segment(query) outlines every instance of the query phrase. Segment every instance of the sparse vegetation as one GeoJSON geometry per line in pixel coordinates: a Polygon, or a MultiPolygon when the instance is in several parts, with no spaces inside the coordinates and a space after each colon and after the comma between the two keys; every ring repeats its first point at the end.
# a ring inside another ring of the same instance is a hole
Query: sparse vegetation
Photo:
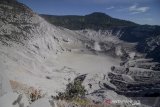
{"type": "Polygon", "coordinates": [[[56,99],[64,100],[76,103],[80,105],[84,105],[88,103],[90,101],[86,99],[88,98],[85,98],[85,93],[86,91],[84,86],[83,86],[81,81],[79,80],[75,80],[75,81],[68,84],[67,84],[65,92],[61,93],[63,92],[59,92],[58,95],[57,97],[56,95],[56,99]]]}
{"type": "Polygon", "coordinates": [[[30,98],[31,102],[33,102],[43,97],[45,95],[43,94],[42,94],[41,90],[40,90],[35,89],[31,91],[30,94],[30,98]]]}
{"type": "Polygon", "coordinates": [[[80,97],[84,97],[85,95],[85,91],[86,91],[84,87],[83,85],[82,87],[81,81],[77,80],[72,83],[69,83],[67,86],[66,91],[66,95],[71,98],[80,97]]]}
{"type": "Polygon", "coordinates": [[[33,87],[31,87],[25,84],[23,84],[19,82],[12,80],[10,80],[10,83],[12,88],[14,92],[19,93],[25,93],[26,97],[28,98],[30,103],[31,103],[41,98],[45,97],[46,94],[41,91],[40,89],[36,89],[33,87]]]}

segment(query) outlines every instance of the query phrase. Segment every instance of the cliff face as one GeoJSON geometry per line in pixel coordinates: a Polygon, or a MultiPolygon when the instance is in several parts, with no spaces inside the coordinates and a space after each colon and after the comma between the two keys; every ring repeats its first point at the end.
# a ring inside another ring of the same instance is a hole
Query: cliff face
{"type": "Polygon", "coordinates": [[[151,37],[144,40],[137,45],[137,50],[141,52],[146,54],[146,57],[150,57],[155,59],[153,60],[160,62],[160,58],[159,54],[160,50],[160,36],[153,36],[155,37],[151,37]]]}
{"type": "Polygon", "coordinates": [[[40,50],[45,51],[43,50],[50,51],[48,48],[48,47],[55,52],[56,52],[56,48],[58,50],[59,47],[58,44],[54,38],[55,34],[55,30],[51,25],[46,22],[40,17],[29,9],[29,8],[24,5],[13,0],[14,1],[7,0],[9,1],[2,0],[0,3],[0,16],[1,24],[0,22],[1,27],[0,34],[0,39],[1,43],[7,46],[11,46],[10,47],[14,46],[14,44],[21,44],[21,46],[24,46],[29,49],[36,52],[36,51],[40,50]]]}
{"type": "Polygon", "coordinates": [[[141,25],[136,27],[132,27],[124,28],[122,31],[124,32],[120,39],[125,41],[132,42],[140,42],[150,37],[156,36],[160,34],[160,27],[158,26],[141,25]]]}

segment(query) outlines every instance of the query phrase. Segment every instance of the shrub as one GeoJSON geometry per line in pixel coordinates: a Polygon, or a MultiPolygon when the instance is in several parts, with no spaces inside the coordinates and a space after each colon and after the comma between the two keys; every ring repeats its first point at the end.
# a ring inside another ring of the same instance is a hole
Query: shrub
{"type": "Polygon", "coordinates": [[[74,82],[67,84],[65,92],[63,93],[61,92],[57,94],[59,95],[55,97],[58,99],[65,100],[63,99],[68,100],[73,100],[79,98],[85,98],[85,93],[86,91],[84,86],[82,86],[82,84],[80,80],[75,80],[74,82]]]}
{"type": "Polygon", "coordinates": [[[39,90],[35,89],[31,91],[29,95],[31,103],[32,102],[33,102],[45,96],[45,95],[42,94],[41,90],[39,90]]]}

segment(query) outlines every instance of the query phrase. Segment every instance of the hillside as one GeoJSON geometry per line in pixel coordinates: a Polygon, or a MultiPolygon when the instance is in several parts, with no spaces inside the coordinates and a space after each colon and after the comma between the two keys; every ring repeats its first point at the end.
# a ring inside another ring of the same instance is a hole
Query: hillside
{"type": "MultiPolygon", "coordinates": [[[[0,60],[0,70],[1,68],[0,77],[0,83],[3,84],[3,80],[16,81],[27,85],[45,90],[49,93],[56,94],[56,90],[63,90],[63,89],[67,83],[65,79],[71,77],[72,75],[73,79],[76,74],[74,72],[68,73],[70,71],[65,71],[64,75],[55,71],[64,67],[63,65],[56,65],[56,57],[64,51],[68,51],[75,48],[84,48],[84,42],[82,43],[85,39],[79,37],[78,34],[75,39],[75,33],[67,29],[55,27],[47,22],[35,13],[29,8],[23,4],[20,3],[15,0],[1,0],[0,3],[0,60]],[[52,72],[57,77],[52,80],[48,80],[46,77],[52,72]],[[58,87],[53,88],[55,84],[58,87]],[[50,85],[51,82],[54,85],[50,85]],[[57,85],[57,80],[59,82],[57,85]]],[[[4,85],[0,87],[0,96],[6,94],[10,89],[4,85]]]]}
{"type": "Polygon", "coordinates": [[[152,36],[159,35],[160,33],[160,28],[159,26],[141,25],[135,23],[130,21],[122,20],[114,18],[103,13],[96,12],[88,15],[83,16],[79,16],[69,15],[64,16],[46,15],[39,15],[41,16],[49,22],[54,25],[63,27],[67,28],[71,30],[82,30],[86,29],[99,30],[113,30],[113,33],[117,31],[118,30],[120,30],[122,35],[120,39],[130,42],[138,42],[152,36]]]}
{"type": "Polygon", "coordinates": [[[110,27],[116,27],[114,26],[120,27],[137,26],[138,24],[128,21],[117,19],[107,15],[103,13],[98,12],[94,12],[96,13],[93,13],[83,16],[70,15],[62,16],[46,15],[39,15],[41,16],[51,23],[57,26],[61,26],[72,30],[76,30],[89,29],[99,30],[100,29],[106,29],[110,27]]]}

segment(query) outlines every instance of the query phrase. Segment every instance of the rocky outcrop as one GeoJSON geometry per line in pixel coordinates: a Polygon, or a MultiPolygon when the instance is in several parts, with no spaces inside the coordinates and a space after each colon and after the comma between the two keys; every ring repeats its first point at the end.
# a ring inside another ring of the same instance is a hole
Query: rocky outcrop
{"type": "Polygon", "coordinates": [[[114,67],[114,66],[111,68],[112,72],[108,73],[108,77],[110,78],[110,82],[116,86],[116,89],[113,89],[119,94],[120,94],[131,97],[139,97],[158,96],[160,95],[159,91],[160,89],[160,83],[159,85],[160,79],[160,71],[156,71],[152,70],[158,63],[149,62],[153,60],[149,59],[134,59],[136,60],[131,60],[125,63],[127,65],[125,65],[118,67],[114,67]],[[147,66],[142,66],[142,65],[146,65],[147,66]],[[149,65],[151,66],[148,66],[149,65]]]}
{"type": "Polygon", "coordinates": [[[159,62],[160,60],[159,51],[160,53],[160,36],[153,36],[155,37],[151,37],[149,38],[144,40],[137,45],[137,50],[141,52],[146,54],[146,57],[153,58],[154,60],[159,62]]]}

